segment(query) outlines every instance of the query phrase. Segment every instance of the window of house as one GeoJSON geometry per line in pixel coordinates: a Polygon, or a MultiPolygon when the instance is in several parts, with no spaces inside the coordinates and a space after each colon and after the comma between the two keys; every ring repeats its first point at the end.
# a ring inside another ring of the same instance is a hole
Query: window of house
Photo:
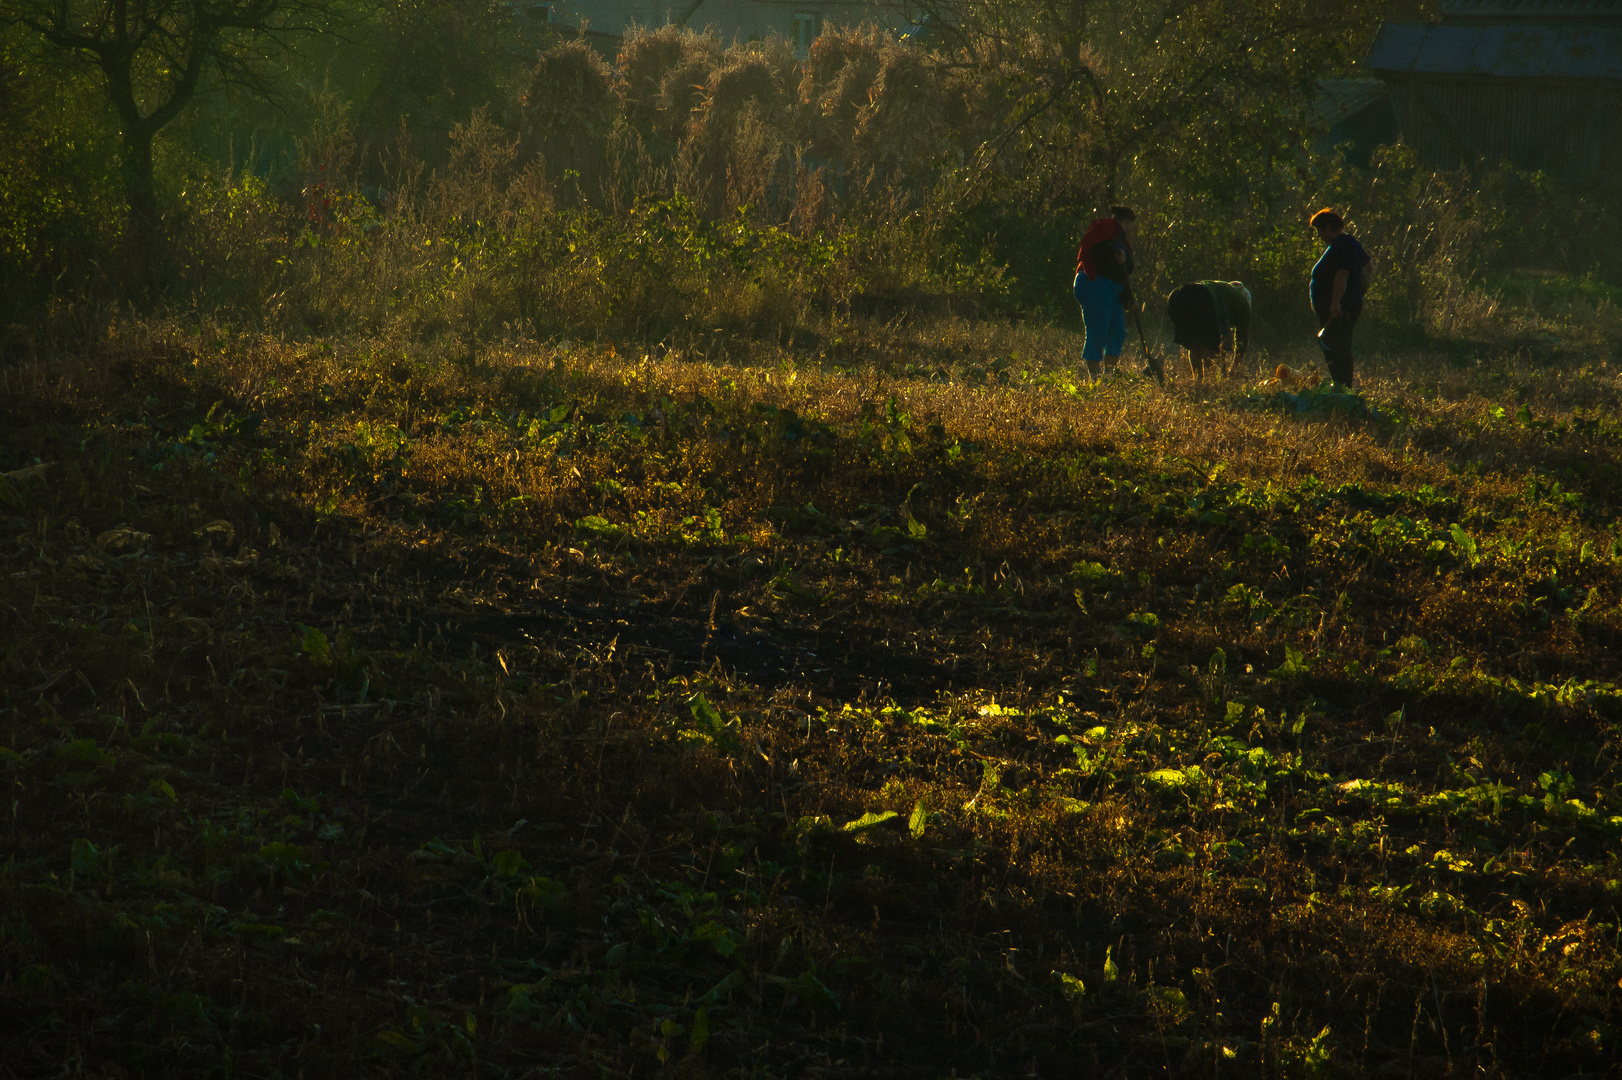
{"type": "Polygon", "coordinates": [[[795,54],[797,58],[804,59],[809,56],[809,50],[818,33],[818,16],[813,13],[794,13],[794,38],[795,54]]]}

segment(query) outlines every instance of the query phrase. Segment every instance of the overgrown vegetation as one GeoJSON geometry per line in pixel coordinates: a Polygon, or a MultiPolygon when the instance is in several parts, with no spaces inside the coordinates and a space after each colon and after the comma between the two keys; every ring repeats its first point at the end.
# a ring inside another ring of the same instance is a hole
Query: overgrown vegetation
{"type": "Polygon", "coordinates": [[[296,174],[209,160],[206,117],[156,147],[164,242],[131,247],[111,139],[78,72],[48,68],[12,27],[0,131],[53,131],[0,162],[0,252],[7,280],[0,505],[6,633],[0,708],[0,1031],[15,1075],[715,1075],[1559,1075],[1604,1072],[1617,1058],[1622,809],[1616,786],[1622,562],[1618,281],[1597,197],[1510,171],[1430,175],[1394,146],[1364,172],[1308,154],[1310,78],[1336,67],[1377,12],[1296,25],[1293,9],[1196,7],[1160,28],[1145,8],[1108,40],[1082,6],[1031,2],[1010,30],[998,5],[961,5],[958,40],[933,51],[866,31],[826,33],[803,65],[781,41],[733,45],[671,28],[628,38],[613,68],[578,41],[552,37],[526,79],[506,60],[472,68],[501,18],[423,4],[391,11],[299,63],[356,55],[303,104],[296,174]],[[1218,387],[1087,378],[1065,293],[1078,227],[1106,195],[1143,206],[1144,294],[1193,276],[1244,277],[1258,296],[1258,354],[1218,387]],[[1307,365],[1304,210],[1340,204],[1380,261],[1357,395],[1264,384],[1275,362],[1307,365]],[[1256,152],[1252,185],[1203,136],[1213,115],[1256,152]],[[1213,73],[1179,97],[1179,56],[1213,73]]]}
{"type": "MultiPolygon", "coordinates": [[[[1480,338],[1514,347],[1559,349],[1567,335],[1546,325],[1501,342],[1502,280],[1527,271],[1596,284],[1619,280],[1617,229],[1604,194],[1509,170],[1433,175],[1397,146],[1360,171],[1303,149],[1318,135],[1311,79],[1344,66],[1379,22],[1375,9],[1308,17],[1285,5],[1231,13],[1197,6],[1172,17],[1146,8],[1110,31],[1091,14],[1076,28],[1052,3],[1009,24],[1011,5],[968,4],[950,53],[900,41],[871,29],[830,29],[798,63],[786,41],[734,43],[672,27],[630,34],[612,65],[582,41],[552,33],[529,41],[497,19],[488,26],[431,5],[383,12],[347,45],[307,49],[282,100],[294,123],[271,129],[249,99],[174,123],[178,135],[154,143],[163,238],[120,222],[119,176],[129,174],[90,74],[58,63],[15,24],[5,36],[9,136],[26,151],[0,165],[7,206],[0,232],[7,348],[56,350],[97,338],[119,307],[201,312],[285,333],[367,333],[480,343],[523,335],[666,341],[717,327],[781,341],[832,314],[996,314],[1080,328],[1068,289],[1078,237],[1099,207],[1123,199],[1144,208],[1142,295],[1163,295],[1181,282],[1213,275],[1246,281],[1257,298],[1263,338],[1274,342],[1312,332],[1299,273],[1316,252],[1304,218],[1324,203],[1341,207],[1378,261],[1368,323],[1384,345],[1480,338]],[[515,52],[525,42],[544,47],[526,77],[515,52]],[[439,35],[435,64],[404,47],[439,35]],[[396,84],[401,69],[423,72],[409,89],[396,84]]],[[[1617,340],[1614,297],[1593,293],[1576,320],[1605,343],[1617,340]]]]}
{"type": "Polygon", "coordinates": [[[1387,361],[1371,372],[1369,400],[1227,391],[1169,396],[1138,382],[1082,385],[1070,338],[979,323],[932,323],[927,340],[867,328],[852,361],[785,350],[737,356],[514,344],[464,360],[339,340],[303,344],[177,326],[124,334],[79,367],[14,366],[7,401],[8,475],[6,779],[6,1025],[24,1074],[71,1057],[143,1073],[397,1070],[658,1069],[779,1073],[793,1065],[997,1073],[1074,1067],[1297,1075],[1391,1069],[1541,1075],[1594,1069],[1612,1056],[1617,988],[1616,723],[1618,386],[1613,372],[1387,361]]]}

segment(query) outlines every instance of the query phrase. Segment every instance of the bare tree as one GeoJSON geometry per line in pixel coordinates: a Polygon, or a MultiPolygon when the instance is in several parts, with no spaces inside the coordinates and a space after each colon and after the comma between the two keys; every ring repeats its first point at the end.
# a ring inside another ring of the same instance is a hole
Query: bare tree
{"type": "Polygon", "coordinates": [[[154,235],[160,218],[154,183],[153,146],[155,135],[185,110],[208,87],[232,86],[267,95],[273,87],[268,61],[287,50],[296,34],[324,32],[346,21],[336,0],[0,0],[0,24],[26,27],[52,46],[91,61],[100,71],[105,93],[118,119],[124,149],[123,178],[130,215],[139,235],[154,235]]]}

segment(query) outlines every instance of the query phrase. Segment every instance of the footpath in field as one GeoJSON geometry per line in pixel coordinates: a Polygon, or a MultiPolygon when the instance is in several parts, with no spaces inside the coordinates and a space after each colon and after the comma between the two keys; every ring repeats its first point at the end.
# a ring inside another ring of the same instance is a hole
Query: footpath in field
{"type": "Polygon", "coordinates": [[[1376,363],[1358,406],[1237,386],[1167,392],[1130,377],[1097,384],[995,350],[918,348],[914,362],[515,345],[459,362],[368,343],[287,344],[161,329],[129,333],[83,361],[13,369],[4,389],[4,656],[0,1026],[7,1075],[179,1076],[528,1075],[1245,1075],[1560,1076],[1602,1072],[1617,1055],[1622,803],[1616,792],[1622,399],[1614,372],[1450,368],[1376,363]]]}

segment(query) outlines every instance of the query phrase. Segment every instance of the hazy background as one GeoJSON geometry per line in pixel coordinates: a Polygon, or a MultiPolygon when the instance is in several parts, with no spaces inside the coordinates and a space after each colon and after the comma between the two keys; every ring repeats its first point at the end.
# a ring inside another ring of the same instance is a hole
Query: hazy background
{"type": "MultiPolygon", "coordinates": [[[[289,334],[365,333],[468,343],[512,334],[661,339],[700,327],[782,340],[829,331],[827,319],[958,311],[1080,326],[1068,289],[1077,239],[1100,208],[1121,200],[1141,209],[1142,298],[1202,276],[1243,279],[1256,293],[1264,343],[1311,330],[1303,279],[1317,248],[1305,220],[1320,204],[1341,207],[1378,263],[1365,337],[1374,346],[1418,345],[1466,357],[1477,347],[1608,356],[1620,338],[1618,228],[1602,210],[1603,194],[1505,168],[1433,173],[1397,144],[1352,167],[1335,147],[1317,108],[1319,79],[1352,75],[1383,18],[1425,19],[1426,4],[1354,2],[1327,13],[1308,3],[953,3],[925,38],[902,43],[875,29],[827,27],[802,62],[788,40],[740,42],[673,26],[614,40],[526,20],[513,7],[441,1],[275,5],[259,30],[215,31],[185,93],[176,95],[189,53],[137,52],[127,65],[134,99],[146,113],[177,97],[172,117],[153,133],[150,194],[132,193],[132,144],[93,52],[51,41],[45,8],[13,0],[0,42],[0,276],[4,349],[41,349],[95,338],[115,311],[190,313],[289,334]]],[[[200,31],[158,5],[152,20],[181,42],[200,31]]],[[[104,22],[102,5],[83,2],[67,12],[81,33],[104,22]]]]}

